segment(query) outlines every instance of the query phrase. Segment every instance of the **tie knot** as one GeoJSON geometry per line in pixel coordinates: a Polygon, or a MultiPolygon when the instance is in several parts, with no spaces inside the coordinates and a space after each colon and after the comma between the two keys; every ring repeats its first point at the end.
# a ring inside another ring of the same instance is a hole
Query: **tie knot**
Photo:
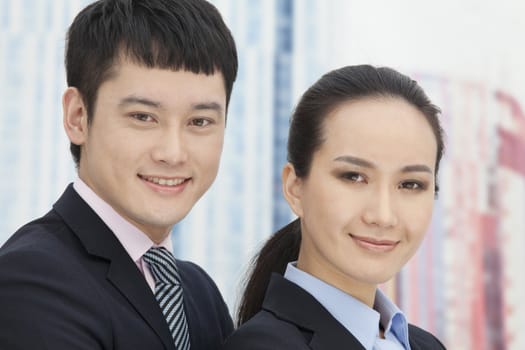
{"type": "Polygon", "coordinates": [[[143,256],[144,261],[147,263],[154,278],[156,283],[164,283],[176,285],[180,284],[180,278],[176,264],[173,254],[163,247],[157,248],[150,248],[143,256]]]}

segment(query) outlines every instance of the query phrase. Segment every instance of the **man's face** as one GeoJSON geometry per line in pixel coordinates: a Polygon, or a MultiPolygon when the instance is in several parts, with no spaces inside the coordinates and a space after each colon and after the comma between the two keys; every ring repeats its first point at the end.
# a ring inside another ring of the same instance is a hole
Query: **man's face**
{"type": "Polygon", "coordinates": [[[127,220],[140,229],[154,241],[159,242],[168,235],[173,225],[181,220],[210,186],[216,177],[223,144],[225,124],[226,96],[222,74],[207,75],[188,72],[146,68],[129,62],[123,62],[117,67],[115,75],[100,86],[94,107],[92,123],[88,126],[86,113],[77,90],[69,88],[64,95],[64,105],[66,130],[72,142],[81,146],[81,157],[79,167],[79,176],[85,183],[127,220]]]}

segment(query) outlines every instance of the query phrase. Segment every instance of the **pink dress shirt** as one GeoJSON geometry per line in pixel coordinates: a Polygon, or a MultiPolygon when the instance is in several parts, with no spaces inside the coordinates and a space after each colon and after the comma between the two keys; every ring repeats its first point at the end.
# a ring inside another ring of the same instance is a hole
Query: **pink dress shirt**
{"type": "Polygon", "coordinates": [[[95,212],[112,231],[135,263],[145,278],[153,293],[155,289],[155,282],[147,264],[143,260],[142,256],[152,247],[164,247],[173,254],[171,235],[168,235],[160,244],[156,244],[144,233],[126,220],[119,214],[107,203],[102,199],[89,187],[79,177],[74,182],[73,187],[80,196],[95,212]]]}

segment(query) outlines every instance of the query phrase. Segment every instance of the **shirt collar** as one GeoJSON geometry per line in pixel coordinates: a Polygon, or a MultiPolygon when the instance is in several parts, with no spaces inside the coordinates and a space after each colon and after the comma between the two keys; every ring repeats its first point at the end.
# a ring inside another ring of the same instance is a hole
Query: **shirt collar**
{"type": "Polygon", "coordinates": [[[406,349],[410,349],[408,333],[408,323],[405,316],[399,308],[379,289],[377,289],[375,298],[374,309],[378,311],[380,315],[380,321],[385,333],[385,338],[390,333],[401,342],[406,349]]]}
{"type": "Polygon", "coordinates": [[[373,309],[350,295],[297,268],[295,262],[288,264],[284,277],[290,281],[298,285],[309,293],[340,323],[367,349],[373,349],[376,340],[379,336],[379,331],[378,326],[380,321],[385,331],[385,337],[392,336],[396,338],[403,344],[406,349],[410,349],[408,339],[408,327],[406,319],[404,315],[394,303],[379,289],[376,290],[375,303],[373,309]]]}
{"type": "Polygon", "coordinates": [[[173,249],[170,234],[160,244],[156,244],[143,232],[126,220],[118,213],[106,202],[101,198],[81,179],[77,178],[73,185],[74,188],[79,195],[95,212],[114,234],[135,263],[139,263],[142,256],[145,252],[153,246],[161,246],[173,253],[173,249]]]}
{"type": "Polygon", "coordinates": [[[340,323],[367,349],[372,349],[379,332],[378,328],[380,316],[378,312],[353,297],[338,289],[303,271],[295,267],[296,263],[289,263],[285,272],[284,277],[304,289],[309,293],[340,323]]]}

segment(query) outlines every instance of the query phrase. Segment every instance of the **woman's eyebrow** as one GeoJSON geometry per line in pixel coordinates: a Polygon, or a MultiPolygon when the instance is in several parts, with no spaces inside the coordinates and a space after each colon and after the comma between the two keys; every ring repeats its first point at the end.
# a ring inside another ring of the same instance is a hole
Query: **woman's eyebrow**
{"type": "Polygon", "coordinates": [[[347,155],[343,156],[339,156],[334,159],[334,161],[339,161],[348,163],[362,167],[369,168],[375,168],[376,166],[371,162],[361,158],[353,156],[347,155]]]}
{"type": "Polygon", "coordinates": [[[401,170],[401,172],[405,173],[410,172],[427,172],[431,174],[433,174],[433,171],[428,166],[421,164],[417,164],[415,165],[410,165],[404,166],[401,170]]]}
{"type": "MultiPolygon", "coordinates": [[[[377,167],[373,162],[354,156],[346,155],[344,156],[339,156],[333,159],[335,161],[346,162],[354,165],[366,168],[370,168],[372,169],[377,167]]],[[[401,167],[401,173],[418,172],[425,172],[433,174],[431,168],[426,165],[422,164],[415,164],[409,165],[401,167]]]]}

